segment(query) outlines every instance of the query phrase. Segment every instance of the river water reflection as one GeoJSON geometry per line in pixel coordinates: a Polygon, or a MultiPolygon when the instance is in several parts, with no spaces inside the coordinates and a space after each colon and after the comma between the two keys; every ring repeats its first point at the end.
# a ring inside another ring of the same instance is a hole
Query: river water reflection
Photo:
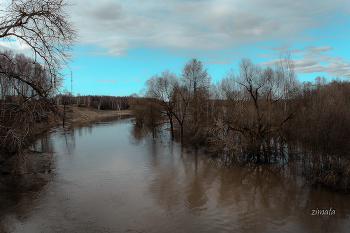
{"type": "Polygon", "coordinates": [[[48,153],[31,155],[27,170],[29,175],[19,178],[8,176],[1,177],[0,196],[0,232],[230,232],[347,232],[350,228],[350,205],[349,196],[309,187],[301,177],[293,175],[295,171],[292,164],[279,169],[270,165],[260,165],[248,167],[226,167],[219,161],[208,158],[196,150],[181,148],[180,143],[170,141],[168,130],[159,131],[156,138],[146,132],[135,129],[130,118],[78,127],[68,132],[58,131],[47,135],[36,142],[36,150],[44,149],[48,153]],[[330,209],[335,210],[335,215],[312,215],[312,210],[330,209]]]}

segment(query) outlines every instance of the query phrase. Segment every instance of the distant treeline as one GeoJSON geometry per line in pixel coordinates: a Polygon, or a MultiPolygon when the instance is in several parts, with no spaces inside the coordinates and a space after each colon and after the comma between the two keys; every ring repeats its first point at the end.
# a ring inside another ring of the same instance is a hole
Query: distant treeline
{"type": "Polygon", "coordinates": [[[86,95],[82,96],[78,94],[77,96],[72,96],[68,94],[60,94],[55,96],[54,101],[56,101],[56,103],[60,105],[65,104],[77,104],[77,106],[83,106],[83,105],[95,108],[95,109],[104,110],[121,110],[128,109],[129,107],[128,101],[128,97],[124,96],[125,97],[111,96],[86,95]]]}
{"type": "Polygon", "coordinates": [[[250,59],[241,59],[238,71],[231,70],[220,80],[215,83],[210,83],[211,77],[198,59],[191,59],[184,67],[180,76],[167,70],[158,75],[154,75],[146,81],[145,87],[140,94],[141,98],[134,98],[129,101],[134,110],[136,126],[156,128],[166,119],[170,122],[170,131],[173,138],[179,137],[182,141],[199,148],[203,148],[213,156],[221,157],[228,164],[236,164],[240,165],[256,163],[269,163],[282,165],[287,162],[298,161],[300,170],[309,180],[314,185],[321,184],[334,189],[346,191],[350,190],[350,83],[346,81],[334,80],[328,83],[325,78],[317,77],[314,82],[299,82],[294,71],[294,63],[289,54],[285,54],[276,63],[275,67],[269,67],[263,68],[252,63],[250,59]]]}

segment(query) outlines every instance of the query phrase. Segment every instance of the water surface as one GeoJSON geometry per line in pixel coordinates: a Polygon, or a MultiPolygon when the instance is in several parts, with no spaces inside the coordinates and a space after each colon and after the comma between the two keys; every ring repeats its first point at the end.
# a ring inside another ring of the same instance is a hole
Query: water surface
{"type": "Polygon", "coordinates": [[[132,119],[122,119],[115,121],[105,122],[77,127],[70,131],[58,131],[47,135],[38,140],[35,145],[35,150],[46,150],[45,154],[32,154],[27,162],[27,175],[17,178],[9,175],[1,177],[0,194],[0,232],[231,232],[347,232],[350,227],[350,205],[349,196],[311,187],[299,176],[295,176],[295,168],[291,165],[280,167],[272,165],[261,165],[246,167],[227,167],[219,161],[210,158],[193,149],[182,148],[179,143],[170,140],[168,131],[160,130],[154,139],[151,134],[133,127],[132,119]],[[335,215],[312,215],[312,210],[330,209],[335,210],[335,215]]]}

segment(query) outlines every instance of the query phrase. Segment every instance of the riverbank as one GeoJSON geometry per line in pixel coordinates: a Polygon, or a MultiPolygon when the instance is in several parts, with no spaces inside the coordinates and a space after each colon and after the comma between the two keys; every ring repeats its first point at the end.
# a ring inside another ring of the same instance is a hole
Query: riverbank
{"type": "MultiPolygon", "coordinates": [[[[37,122],[30,128],[31,132],[28,136],[23,136],[23,143],[24,147],[28,147],[31,142],[41,135],[48,132],[54,132],[58,130],[63,128],[63,115],[65,115],[65,121],[64,128],[69,129],[77,126],[81,124],[91,123],[108,118],[129,115],[133,115],[133,110],[100,110],[89,107],[82,104],[80,108],[76,105],[66,105],[64,114],[64,105],[57,105],[58,110],[58,114],[49,114],[46,120],[41,122],[37,122]]],[[[18,163],[21,159],[17,156],[10,156],[2,159],[0,157],[0,173],[10,174],[14,173],[18,174],[22,173],[18,169],[18,163]]],[[[21,152],[27,153],[25,152],[41,152],[33,150],[25,149],[21,152]]],[[[19,135],[24,133],[19,131],[20,132],[15,132],[19,135]]]]}
{"type": "MultiPolygon", "coordinates": [[[[124,115],[133,115],[133,111],[131,110],[101,110],[95,109],[91,107],[86,106],[80,107],[75,106],[77,105],[66,105],[65,114],[65,127],[71,128],[76,126],[80,124],[90,123],[107,118],[119,116],[124,115]]],[[[59,112],[63,117],[64,108],[64,105],[57,105],[59,112]]],[[[62,119],[59,120],[60,125],[63,125],[62,119]]]]}
{"type": "Polygon", "coordinates": [[[133,115],[133,110],[100,110],[90,107],[82,105],[82,107],[78,107],[74,104],[75,105],[66,105],[64,114],[64,105],[57,105],[58,111],[59,116],[51,115],[47,121],[36,124],[33,130],[33,136],[41,134],[48,131],[63,127],[63,116],[65,116],[64,128],[71,128],[83,124],[95,122],[103,119],[108,118],[115,117],[123,115],[133,115]]]}
{"type": "MultiPolygon", "coordinates": [[[[91,123],[108,118],[116,117],[124,115],[133,115],[133,110],[100,110],[90,107],[83,105],[79,107],[75,105],[66,105],[64,114],[64,105],[57,105],[58,114],[48,114],[47,119],[41,122],[35,122],[33,126],[30,129],[30,133],[25,136],[25,132],[19,131],[14,133],[21,136],[20,137],[23,148],[26,148],[31,142],[41,135],[47,132],[53,132],[63,128],[63,115],[65,115],[65,121],[64,128],[69,129],[77,126],[81,124],[91,123]]],[[[28,152],[41,152],[33,150],[23,149],[22,153],[16,154],[19,156],[9,156],[0,158],[0,174],[13,174],[11,173],[21,174],[20,170],[18,165],[22,155],[28,152]]]]}

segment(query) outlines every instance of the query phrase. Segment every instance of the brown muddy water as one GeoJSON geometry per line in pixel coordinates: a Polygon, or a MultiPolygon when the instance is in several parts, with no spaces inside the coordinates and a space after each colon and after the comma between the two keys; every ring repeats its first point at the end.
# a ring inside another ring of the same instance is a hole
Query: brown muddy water
{"type": "Polygon", "coordinates": [[[350,232],[350,196],[308,186],[302,177],[294,175],[295,171],[292,165],[287,165],[280,169],[275,165],[259,165],[247,167],[226,167],[220,161],[211,159],[195,150],[181,148],[180,143],[170,141],[168,130],[161,130],[154,139],[151,134],[135,129],[130,118],[78,127],[66,132],[59,131],[48,134],[39,139],[34,146],[36,150],[46,150],[45,154],[32,154],[27,161],[27,175],[17,178],[9,175],[1,177],[0,194],[0,232],[191,232],[350,232]]]}

